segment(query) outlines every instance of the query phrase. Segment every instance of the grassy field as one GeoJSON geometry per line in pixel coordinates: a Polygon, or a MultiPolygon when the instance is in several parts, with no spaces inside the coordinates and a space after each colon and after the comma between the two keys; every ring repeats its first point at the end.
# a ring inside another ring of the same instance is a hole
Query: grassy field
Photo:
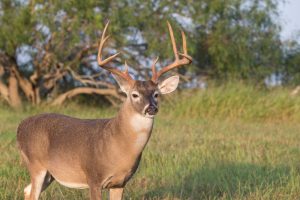
{"type": "MultiPolygon", "coordinates": [[[[280,199],[284,200],[300,198],[300,97],[290,97],[288,89],[278,89],[271,91],[235,84],[229,84],[223,87],[217,87],[204,91],[189,91],[172,95],[165,98],[159,114],[156,119],[152,137],[144,153],[139,169],[126,188],[125,199],[280,199]]],[[[16,128],[19,122],[26,117],[40,112],[57,112],[84,118],[96,118],[112,116],[116,113],[116,109],[110,108],[104,109],[92,107],[73,105],[68,105],[63,108],[41,108],[35,109],[27,108],[21,112],[16,112],[4,107],[0,108],[0,200],[23,199],[23,189],[29,182],[28,174],[20,162],[16,146],[16,128]]],[[[72,190],[54,183],[42,194],[41,199],[88,199],[88,190],[72,190]]]]}

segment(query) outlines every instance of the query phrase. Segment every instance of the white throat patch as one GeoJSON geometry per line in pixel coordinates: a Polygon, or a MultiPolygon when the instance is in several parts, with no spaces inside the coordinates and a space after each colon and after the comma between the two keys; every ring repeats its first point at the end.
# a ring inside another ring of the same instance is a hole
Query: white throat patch
{"type": "Polygon", "coordinates": [[[136,132],[137,136],[135,143],[137,148],[143,148],[146,144],[149,138],[152,128],[154,119],[152,118],[145,117],[139,114],[135,114],[131,117],[130,122],[131,126],[134,131],[136,132]]]}
{"type": "Polygon", "coordinates": [[[141,115],[142,114],[135,114],[131,117],[130,122],[131,126],[135,132],[139,133],[140,132],[147,132],[151,131],[153,124],[153,118],[146,117],[141,115]]]}

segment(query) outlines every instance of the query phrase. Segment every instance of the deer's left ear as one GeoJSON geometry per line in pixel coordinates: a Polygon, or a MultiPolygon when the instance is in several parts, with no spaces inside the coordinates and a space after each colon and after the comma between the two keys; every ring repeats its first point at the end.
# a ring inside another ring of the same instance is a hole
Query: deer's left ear
{"type": "Polygon", "coordinates": [[[165,94],[173,92],[177,87],[179,82],[179,76],[172,76],[168,78],[160,82],[159,81],[158,88],[161,94],[165,94]]]}
{"type": "Polygon", "coordinates": [[[116,81],[120,87],[120,88],[124,93],[128,94],[128,93],[130,89],[130,84],[124,79],[123,78],[116,75],[112,75],[113,77],[116,81]]]}

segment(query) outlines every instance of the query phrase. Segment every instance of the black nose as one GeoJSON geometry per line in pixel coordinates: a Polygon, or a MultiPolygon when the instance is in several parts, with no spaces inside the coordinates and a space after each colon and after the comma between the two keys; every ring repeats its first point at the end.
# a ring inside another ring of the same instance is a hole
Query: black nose
{"type": "Polygon", "coordinates": [[[145,111],[146,115],[148,113],[150,115],[154,115],[158,112],[158,108],[154,105],[149,105],[145,111]]]}

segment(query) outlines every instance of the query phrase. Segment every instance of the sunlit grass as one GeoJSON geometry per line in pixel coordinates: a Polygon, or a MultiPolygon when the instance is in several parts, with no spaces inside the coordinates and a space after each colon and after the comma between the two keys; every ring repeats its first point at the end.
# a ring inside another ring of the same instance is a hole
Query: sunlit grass
{"type": "MultiPolygon", "coordinates": [[[[249,86],[232,84],[222,87],[218,87],[203,91],[190,91],[172,95],[165,98],[162,104],[160,112],[156,119],[155,125],[151,139],[144,153],[139,169],[126,188],[125,199],[246,199],[300,199],[300,123],[300,97],[289,97],[289,91],[285,89],[280,89],[273,91],[259,90],[249,86]]],[[[0,108],[0,199],[23,199],[23,188],[29,183],[29,177],[24,167],[21,165],[15,143],[15,129],[20,121],[30,115],[43,112],[58,112],[82,118],[110,117],[116,113],[117,109],[109,108],[104,110],[99,108],[74,105],[69,105],[62,108],[41,108],[33,109],[29,107],[22,112],[14,112],[7,108],[0,108]]],[[[68,189],[54,182],[42,195],[42,199],[88,199],[88,190],[68,189]]]]}

